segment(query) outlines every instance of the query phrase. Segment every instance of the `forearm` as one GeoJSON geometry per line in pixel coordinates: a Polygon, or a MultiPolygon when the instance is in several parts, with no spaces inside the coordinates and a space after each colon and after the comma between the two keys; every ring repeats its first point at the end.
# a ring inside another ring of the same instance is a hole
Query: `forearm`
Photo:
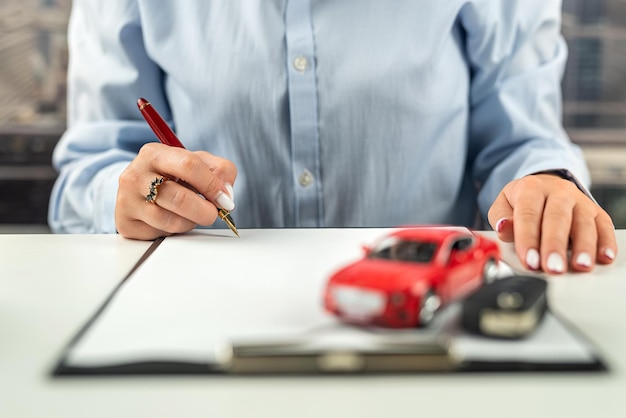
{"type": "Polygon", "coordinates": [[[560,3],[535,0],[511,0],[481,13],[470,10],[464,14],[463,22],[468,32],[468,57],[473,73],[470,102],[472,107],[470,127],[470,171],[475,183],[480,188],[479,203],[482,214],[486,213],[496,197],[510,181],[535,173],[550,170],[566,169],[584,186],[589,186],[589,175],[581,150],[569,140],[561,124],[561,96],[560,83],[567,57],[567,49],[560,32],[560,3]]]}
{"type": "Polygon", "coordinates": [[[119,175],[134,157],[143,144],[156,139],[137,111],[135,99],[146,94],[163,109],[167,109],[162,83],[161,69],[150,59],[144,48],[141,33],[141,23],[137,5],[131,0],[105,6],[97,0],[82,0],[73,4],[68,32],[70,52],[68,75],[68,129],[55,149],[52,163],[60,174],[51,195],[49,214],[49,225],[54,232],[71,233],[116,233],[114,214],[119,175]]]}

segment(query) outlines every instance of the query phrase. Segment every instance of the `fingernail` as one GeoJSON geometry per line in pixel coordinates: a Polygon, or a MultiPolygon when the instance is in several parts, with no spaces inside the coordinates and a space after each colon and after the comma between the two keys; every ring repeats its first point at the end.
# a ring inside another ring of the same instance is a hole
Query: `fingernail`
{"type": "Polygon", "coordinates": [[[505,225],[508,220],[507,218],[500,218],[496,223],[495,228],[496,232],[501,233],[504,228],[505,225]]]}
{"type": "Polygon", "coordinates": [[[590,254],[585,252],[583,252],[577,255],[575,262],[578,266],[585,267],[591,267],[592,260],[590,254]]]}
{"type": "Polygon", "coordinates": [[[552,252],[548,257],[546,265],[548,270],[552,272],[559,273],[563,273],[565,269],[565,265],[562,257],[557,253],[552,252]]]}
{"type": "Polygon", "coordinates": [[[235,206],[234,201],[227,194],[223,192],[219,192],[219,193],[216,198],[216,201],[219,207],[228,211],[230,211],[234,210],[235,206]]]}
{"type": "Polygon", "coordinates": [[[234,201],[234,191],[233,186],[229,183],[224,183],[224,186],[227,191],[228,194],[233,201],[234,201]]]}
{"type": "Polygon", "coordinates": [[[528,267],[534,270],[538,270],[540,266],[539,261],[540,263],[540,259],[539,254],[537,250],[533,248],[529,249],[526,255],[526,263],[528,267]]]}
{"type": "Polygon", "coordinates": [[[608,248],[604,250],[604,255],[608,258],[612,260],[614,260],[616,255],[615,256],[615,252],[610,248],[608,248]]]}

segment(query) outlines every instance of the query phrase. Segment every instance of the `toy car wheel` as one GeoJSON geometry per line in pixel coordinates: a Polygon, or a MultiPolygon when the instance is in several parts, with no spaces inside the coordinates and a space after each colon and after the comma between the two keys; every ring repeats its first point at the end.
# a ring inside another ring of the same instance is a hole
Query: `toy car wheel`
{"type": "Polygon", "coordinates": [[[482,275],[484,283],[489,283],[493,282],[497,278],[498,268],[498,262],[493,258],[489,258],[486,262],[483,268],[483,275],[482,275]]]}
{"type": "Polygon", "coordinates": [[[419,325],[422,327],[428,326],[432,321],[437,311],[441,305],[441,299],[431,288],[424,296],[421,303],[419,313],[419,325]]]}

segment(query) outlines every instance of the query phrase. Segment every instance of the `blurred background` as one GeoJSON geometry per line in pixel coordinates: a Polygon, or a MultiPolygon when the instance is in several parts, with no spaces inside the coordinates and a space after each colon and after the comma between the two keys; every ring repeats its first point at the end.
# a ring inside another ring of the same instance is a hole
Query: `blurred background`
{"type": "Polygon", "coordinates": [[[56,174],[51,165],[51,153],[65,126],[66,107],[65,102],[65,75],[68,61],[66,30],[71,0],[0,0],[0,232],[49,232],[46,223],[48,199],[56,174]]]}
{"type": "MultiPolygon", "coordinates": [[[[56,174],[51,165],[51,153],[65,126],[66,105],[65,101],[67,54],[66,27],[71,0],[2,0],[0,4],[0,233],[48,232],[46,221],[49,196],[56,174]]],[[[597,200],[612,216],[617,228],[626,228],[626,0],[563,0],[563,33],[569,45],[569,62],[563,81],[564,109],[563,120],[572,140],[582,146],[591,170],[593,183],[592,191],[597,200]]]]}

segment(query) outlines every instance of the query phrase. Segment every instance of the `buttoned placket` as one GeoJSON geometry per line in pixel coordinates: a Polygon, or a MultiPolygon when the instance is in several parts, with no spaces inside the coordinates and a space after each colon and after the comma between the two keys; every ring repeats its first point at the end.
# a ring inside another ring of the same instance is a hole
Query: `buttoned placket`
{"type": "Polygon", "coordinates": [[[285,20],[287,55],[288,92],[291,130],[292,169],[295,194],[295,222],[297,226],[304,227],[323,226],[322,197],[322,188],[320,172],[320,151],[318,121],[318,102],[315,65],[315,49],[310,0],[288,0],[286,7],[285,20]]]}

